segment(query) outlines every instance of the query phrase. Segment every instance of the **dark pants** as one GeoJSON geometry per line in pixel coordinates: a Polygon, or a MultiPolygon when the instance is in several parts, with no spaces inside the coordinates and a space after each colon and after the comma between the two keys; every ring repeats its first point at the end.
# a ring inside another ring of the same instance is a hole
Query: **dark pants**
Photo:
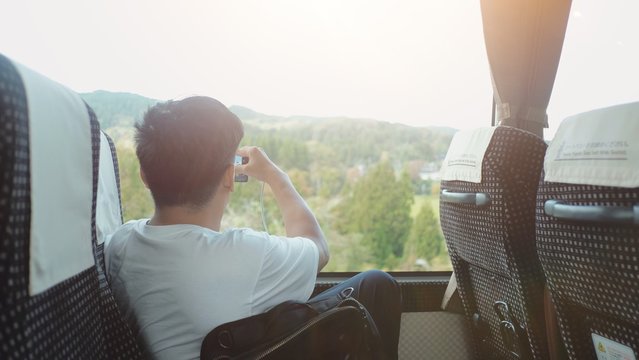
{"type": "Polygon", "coordinates": [[[385,272],[377,270],[370,270],[359,274],[315,296],[308,301],[310,303],[318,302],[325,299],[334,297],[349,287],[354,288],[350,296],[356,299],[364,305],[371,315],[377,327],[381,337],[386,354],[391,359],[397,359],[402,304],[401,303],[401,290],[395,279],[385,272]]]}

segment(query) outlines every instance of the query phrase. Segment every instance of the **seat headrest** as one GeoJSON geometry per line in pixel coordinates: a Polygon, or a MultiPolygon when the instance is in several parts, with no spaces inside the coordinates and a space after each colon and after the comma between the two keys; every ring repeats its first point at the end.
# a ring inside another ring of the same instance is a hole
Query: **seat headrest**
{"type": "Polygon", "coordinates": [[[100,141],[100,163],[98,185],[96,216],[96,221],[97,241],[99,245],[122,224],[122,217],[120,205],[118,179],[119,175],[116,169],[117,160],[112,143],[105,134],[101,132],[100,141]]]}
{"type": "Polygon", "coordinates": [[[65,87],[15,62],[14,67],[25,91],[28,110],[29,138],[20,140],[29,142],[29,166],[31,175],[30,280],[29,289],[30,295],[38,294],[94,265],[92,238],[93,234],[92,221],[95,200],[94,189],[98,151],[94,143],[99,132],[97,121],[90,118],[89,109],[79,96],[65,87]]]}
{"type": "Polygon", "coordinates": [[[544,163],[545,176],[544,181],[549,182],[631,188],[639,187],[639,102],[625,104],[596,110],[569,117],[563,121],[547,151],[544,163]]]}
{"type": "Polygon", "coordinates": [[[454,136],[452,140],[442,166],[441,172],[442,180],[451,181],[463,181],[475,183],[481,183],[482,177],[482,165],[484,156],[494,134],[496,127],[483,127],[475,129],[458,131],[454,136]]]}

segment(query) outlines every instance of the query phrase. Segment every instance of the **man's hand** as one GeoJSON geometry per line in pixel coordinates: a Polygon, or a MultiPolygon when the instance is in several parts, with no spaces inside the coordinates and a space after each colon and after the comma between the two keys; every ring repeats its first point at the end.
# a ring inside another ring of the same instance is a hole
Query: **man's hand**
{"type": "Polygon", "coordinates": [[[315,217],[303,199],[295,189],[287,174],[271,161],[261,148],[253,146],[239,148],[237,154],[248,158],[248,163],[243,165],[237,165],[235,169],[237,173],[245,174],[266,183],[271,187],[283,217],[286,231],[288,237],[300,236],[312,240],[319,249],[319,259],[318,272],[325,266],[329,259],[329,253],[327,243],[320,227],[315,217]]]}
{"type": "Polygon", "coordinates": [[[248,163],[241,165],[237,165],[235,168],[237,173],[245,174],[258,180],[265,182],[270,185],[270,181],[274,181],[276,177],[281,176],[285,173],[275,165],[261,148],[253,146],[248,146],[238,149],[237,154],[248,158],[248,163]]]}

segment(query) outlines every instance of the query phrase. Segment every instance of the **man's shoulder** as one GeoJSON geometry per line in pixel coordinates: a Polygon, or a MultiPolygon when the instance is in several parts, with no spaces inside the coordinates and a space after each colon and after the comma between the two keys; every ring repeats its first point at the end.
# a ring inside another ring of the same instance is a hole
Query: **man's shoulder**
{"type": "Polygon", "coordinates": [[[226,237],[242,240],[250,240],[248,241],[257,240],[263,240],[268,238],[269,236],[267,233],[254,230],[250,228],[231,228],[226,230],[222,234],[226,237]]]}
{"type": "Polygon", "coordinates": [[[261,232],[250,229],[238,229],[240,232],[240,237],[243,242],[251,244],[256,242],[262,244],[262,246],[268,254],[274,255],[278,253],[282,256],[289,256],[290,254],[303,253],[308,253],[317,256],[318,252],[317,247],[314,242],[307,238],[299,236],[292,237],[284,236],[272,235],[265,232],[261,232]]]}
{"type": "Polygon", "coordinates": [[[147,219],[140,219],[136,220],[131,220],[123,224],[116,230],[112,236],[112,238],[119,238],[123,236],[127,235],[132,232],[135,228],[139,227],[141,224],[145,224],[149,220],[147,219]]]}
{"type": "Polygon", "coordinates": [[[149,220],[148,218],[144,218],[142,219],[138,219],[130,220],[120,226],[116,231],[116,233],[122,231],[129,231],[135,227],[140,225],[141,224],[146,224],[149,220]]]}
{"type": "Polygon", "coordinates": [[[106,251],[110,251],[112,252],[119,248],[124,244],[136,227],[138,227],[141,223],[145,223],[149,219],[141,219],[137,220],[131,220],[121,225],[113,234],[109,236],[106,242],[106,251]]]}
{"type": "Polygon", "coordinates": [[[122,263],[127,243],[130,238],[133,231],[139,224],[147,221],[147,219],[142,219],[138,220],[132,220],[122,225],[111,235],[106,238],[104,250],[106,266],[109,272],[118,270],[122,263]]]}
{"type": "Polygon", "coordinates": [[[221,234],[223,239],[232,243],[237,247],[244,247],[254,249],[261,248],[266,253],[270,254],[276,252],[304,251],[306,247],[311,246],[316,247],[311,240],[301,237],[288,237],[269,234],[265,232],[254,230],[250,228],[233,228],[227,230],[221,234]]]}
{"type": "Polygon", "coordinates": [[[263,232],[256,231],[252,229],[248,228],[232,228],[224,231],[221,235],[222,239],[226,241],[230,241],[237,246],[244,246],[252,248],[260,247],[261,248],[265,247],[272,239],[267,233],[263,232]]]}

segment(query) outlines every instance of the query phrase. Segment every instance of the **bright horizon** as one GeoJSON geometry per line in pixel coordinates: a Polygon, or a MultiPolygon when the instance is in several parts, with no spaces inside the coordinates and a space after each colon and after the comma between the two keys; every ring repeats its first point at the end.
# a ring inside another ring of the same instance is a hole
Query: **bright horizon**
{"type": "MultiPolygon", "coordinates": [[[[354,118],[367,118],[416,126],[447,126],[461,129],[490,125],[492,88],[483,39],[480,7],[478,1],[431,2],[412,0],[399,3],[388,0],[323,0],[150,1],[23,0],[7,3],[0,15],[0,52],[9,57],[79,92],[102,90],[133,93],[162,100],[198,94],[215,97],[227,105],[245,106],[259,112],[274,115],[342,116],[354,118]]],[[[562,119],[575,113],[613,104],[639,100],[639,71],[634,64],[639,63],[639,26],[633,16],[639,12],[639,5],[631,0],[601,3],[595,0],[574,0],[558,74],[548,110],[552,134],[562,119]]]]}

